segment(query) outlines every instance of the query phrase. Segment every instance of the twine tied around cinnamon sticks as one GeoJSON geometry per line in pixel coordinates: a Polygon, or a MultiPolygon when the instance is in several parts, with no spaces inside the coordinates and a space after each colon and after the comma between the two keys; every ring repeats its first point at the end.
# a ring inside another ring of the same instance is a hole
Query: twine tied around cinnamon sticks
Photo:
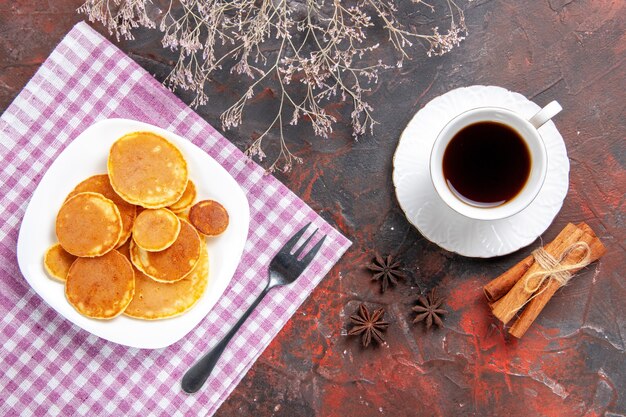
{"type": "Polygon", "coordinates": [[[583,242],[578,242],[568,247],[560,256],[558,260],[541,247],[533,251],[532,255],[535,261],[542,269],[530,275],[525,278],[524,287],[527,292],[534,293],[542,286],[546,279],[550,279],[554,280],[561,286],[565,286],[573,276],[572,271],[576,271],[589,265],[591,257],[591,249],[587,243],[583,242]],[[580,262],[567,265],[562,264],[563,260],[573,251],[579,248],[583,250],[584,255],[580,262]],[[541,277],[532,287],[530,284],[535,277],[541,277]]]}
{"type": "Polygon", "coordinates": [[[567,283],[577,271],[600,258],[607,250],[589,226],[583,222],[577,225],[569,223],[555,239],[544,247],[536,250],[509,270],[490,282],[483,288],[493,315],[505,324],[512,320],[519,311],[523,310],[517,319],[509,329],[509,333],[518,338],[522,337],[557,290],[567,283]]]}

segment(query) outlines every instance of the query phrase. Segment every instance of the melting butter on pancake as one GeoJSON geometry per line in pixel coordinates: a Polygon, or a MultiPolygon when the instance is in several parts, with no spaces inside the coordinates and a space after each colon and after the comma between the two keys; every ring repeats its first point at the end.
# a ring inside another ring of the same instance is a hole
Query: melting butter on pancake
{"type": "Polygon", "coordinates": [[[62,248],[60,244],[57,243],[48,248],[44,256],[44,268],[50,277],[61,281],[65,281],[70,268],[73,263],[77,258],[77,257],[69,253],[62,248]]]}
{"type": "Polygon", "coordinates": [[[116,317],[124,311],[133,298],[135,287],[134,271],[131,264],[126,257],[116,250],[112,251],[100,257],[94,258],[78,258],[72,265],[69,271],[65,285],[65,294],[69,302],[79,313],[88,317],[99,319],[110,319],[116,317]]]}
{"type": "Polygon", "coordinates": [[[193,181],[189,179],[185,190],[183,194],[179,200],[175,203],[168,207],[172,211],[176,213],[183,211],[190,207],[195,199],[197,194],[195,185],[193,181]]]}
{"type": "MultiPolygon", "coordinates": [[[[123,313],[134,318],[150,320],[164,319],[180,315],[192,308],[202,296],[207,288],[209,271],[209,259],[206,244],[202,238],[201,253],[199,261],[193,270],[181,280],[171,283],[164,283],[156,281],[135,268],[135,293],[131,302],[123,313]]],[[[128,245],[121,247],[129,250],[128,245]]]]}
{"type": "Polygon", "coordinates": [[[162,208],[160,209],[146,209],[140,213],[135,222],[132,235],[136,245],[142,249],[153,252],[157,251],[161,251],[171,246],[176,240],[181,228],[181,223],[178,217],[168,209],[162,208]]]}
{"type": "Polygon", "coordinates": [[[192,206],[189,213],[189,217],[190,221],[197,230],[203,234],[209,236],[217,236],[225,231],[229,223],[229,215],[225,208],[218,202],[211,200],[203,200],[192,206]]]}
{"type": "Polygon", "coordinates": [[[67,198],[70,198],[79,193],[86,192],[92,192],[100,194],[114,202],[118,209],[122,220],[123,230],[121,237],[117,244],[118,247],[125,243],[131,235],[131,232],[136,215],[136,206],[127,202],[118,195],[113,189],[107,174],[93,175],[77,185],[67,198]]]}
{"type": "Polygon", "coordinates": [[[93,257],[103,255],[115,248],[122,234],[123,228],[120,213],[115,203],[100,194],[91,192],[77,194],[66,200],[57,215],[55,228],[57,237],[60,244],[68,253],[81,257],[93,257]]]}
{"type": "Polygon", "coordinates": [[[141,271],[156,281],[165,282],[174,282],[183,278],[193,270],[199,260],[201,252],[201,240],[200,236],[193,226],[181,218],[181,228],[177,239],[170,247],[162,251],[156,252],[145,251],[139,247],[131,239],[130,250],[132,263],[141,271]]]}
{"type": "Polygon", "coordinates": [[[166,207],[175,203],[180,199],[186,188],[188,180],[188,170],[186,161],[178,148],[164,138],[151,132],[135,132],[126,135],[117,140],[111,147],[108,159],[108,172],[112,186],[116,193],[129,203],[140,205],[146,208],[159,208],[166,207]]]}

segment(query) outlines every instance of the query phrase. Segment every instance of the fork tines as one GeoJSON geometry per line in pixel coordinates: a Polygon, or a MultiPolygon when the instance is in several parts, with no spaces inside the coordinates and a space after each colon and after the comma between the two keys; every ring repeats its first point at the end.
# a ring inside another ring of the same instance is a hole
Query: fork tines
{"type": "MultiPolygon", "coordinates": [[[[311,222],[309,222],[291,237],[285,244],[281,250],[282,253],[290,254],[298,242],[311,225],[311,222]]],[[[300,262],[307,263],[311,262],[325,241],[326,236],[323,236],[303,258],[300,262]]],[[[295,258],[299,257],[310,242],[320,229],[316,228],[313,232],[299,247],[293,254],[295,258]]]]}

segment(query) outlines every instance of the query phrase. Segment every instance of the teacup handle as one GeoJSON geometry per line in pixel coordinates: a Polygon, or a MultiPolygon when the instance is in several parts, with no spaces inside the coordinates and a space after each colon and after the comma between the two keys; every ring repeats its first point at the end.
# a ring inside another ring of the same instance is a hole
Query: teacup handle
{"type": "Polygon", "coordinates": [[[535,115],[528,120],[536,129],[538,129],[562,110],[561,105],[556,101],[552,101],[539,111],[535,115]]]}

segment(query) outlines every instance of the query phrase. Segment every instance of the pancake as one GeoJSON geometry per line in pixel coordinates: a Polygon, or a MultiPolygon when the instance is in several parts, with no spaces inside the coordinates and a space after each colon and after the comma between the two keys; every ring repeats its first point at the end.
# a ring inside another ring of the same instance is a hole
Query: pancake
{"type": "Polygon", "coordinates": [[[121,246],[130,236],[132,228],[136,215],[136,206],[125,201],[114,191],[111,185],[107,174],[93,175],[77,185],[67,198],[69,198],[79,193],[86,192],[92,192],[100,194],[114,202],[118,209],[122,220],[123,229],[121,237],[117,244],[117,247],[121,246]]]}
{"type": "Polygon", "coordinates": [[[168,209],[162,208],[160,209],[147,209],[141,212],[137,218],[133,227],[132,237],[134,241],[139,248],[152,252],[164,250],[171,246],[176,240],[181,228],[181,223],[178,217],[168,209]]]}
{"type": "Polygon", "coordinates": [[[202,238],[200,258],[193,271],[179,281],[171,283],[162,283],[156,281],[135,269],[135,293],[131,302],[123,313],[126,315],[135,318],[149,320],[157,320],[177,316],[191,309],[203,295],[207,287],[209,268],[209,260],[205,242],[202,238]]]}
{"type": "Polygon", "coordinates": [[[229,224],[229,215],[225,208],[218,202],[211,200],[203,200],[192,206],[189,213],[189,217],[190,221],[197,230],[203,234],[209,236],[215,236],[224,232],[229,224]]]}
{"type": "Polygon", "coordinates": [[[93,257],[103,255],[115,248],[122,234],[123,227],[120,213],[116,205],[110,200],[99,194],[91,192],[77,194],[66,200],[57,215],[55,228],[58,240],[63,249],[73,255],[83,257],[93,257]]]}
{"type": "Polygon", "coordinates": [[[190,209],[189,208],[182,211],[176,213],[176,214],[179,218],[184,220],[188,222],[190,222],[189,217],[189,213],[190,209]]]}
{"type": "Polygon", "coordinates": [[[192,180],[188,180],[188,182],[184,192],[180,199],[172,205],[168,207],[173,212],[177,213],[185,210],[191,206],[196,197],[196,189],[195,185],[192,180]]]}
{"type": "Polygon", "coordinates": [[[88,317],[99,319],[111,319],[122,313],[131,301],[134,294],[135,286],[134,270],[129,260],[115,249],[105,255],[95,258],[78,258],[72,265],[68,274],[65,286],[65,294],[69,302],[79,313],[88,317]]]}
{"type": "Polygon", "coordinates": [[[146,208],[159,208],[166,207],[175,203],[180,199],[186,188],[188,180],[188,170],[186,161],[178,148],[164,138],[151,132],[135,132],[126,135],[117,140],[110,149],[108,160],[108,172],[112,186],[116,193],[129,203],[140,205],[146,208]]]}
{"type": "Polygon", "coordinates": [[[126,242],[123,245],[116,249],[119,252],[123,255],[130,261],[132,266],[136,271],[136,267],[132,263],[130,253],[130,240],[126,242]]]}
{"type": "Polygon", "coordinates": [[[152,252],[146,251],[140,248],[131,239],[130,250],[132,263],[142,272],[157,281],[170,283],[177,281],[183,278],[192,271],[200,258],[201,248],[201,239],[197,231],[187,222],[181,219],[181,228],[177,240],[168,248],[159,252],[152,252]]]}
{"type": "Polygon", "coordinates": [[[44,268],[50,277],[61,281],[65,281],[69,270],[72,264],[77,258],[77,257],[65,251],[60,244],[57,243],[48,248],[44,256],[44,268]]]}

